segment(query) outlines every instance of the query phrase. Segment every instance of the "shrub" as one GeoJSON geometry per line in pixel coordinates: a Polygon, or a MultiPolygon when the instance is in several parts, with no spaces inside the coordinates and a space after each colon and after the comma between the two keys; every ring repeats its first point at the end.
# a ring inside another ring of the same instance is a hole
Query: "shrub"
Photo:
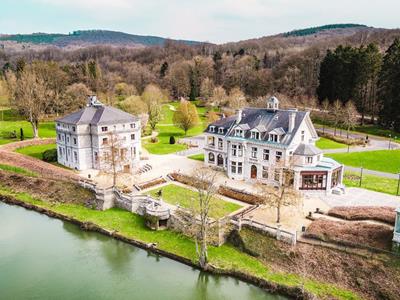
{"type": "Polygon", "coordinates": [[[244,202],[254,205],[262,203],[263,201],[261,198],[256,195],[246,192],[242,190],[235,189],[227,186],[220,186],[218,190],[218,193],[225,196],[244,202]]]}
{"type": "Polygon", "coordinates": [[[175,138],[174,136],[170,136],[169,143],[171,144],[175,144],[176,143],[175,138]]]}
{"type": "Polygon", "coordinates": [[[150,141],[152,142],[150,143],[157,143],[158,142],[158,138],[156,137],[152,137],[150,141]]]}
{"type": "Polygon", "coordinates": [[[23,128],[20,128],[20,140],[23,141],[24,139],[24,133],[23,128]]]}
{"type": "Polygon", "coordinates": [[[43,152],[42,157],[43,161],[48,162],[57,162],[57,149],[50,149],[43,152]]]}
{"type": "Polygon", "coordinates": [[[340,218],[347,220],[373,220],[383,222],[391,225],[395,225],[395,221],[396,215],[393,207],[383,207],[365,206],[363,207],[334,207],[329,210],[328,215],[335,217],[340,218]]]}
{"type": "Polygon", "coordinates": [[[361,146],[365,144],[365,140],[362,138],[357,138],[359,139],[354,138],[350,138],[348,139],[344,136],[339,136],[324,132],[317,130],[318,135],[337,142],[340,143],[352,146],[356,146],[357,145],[361,146]]]}

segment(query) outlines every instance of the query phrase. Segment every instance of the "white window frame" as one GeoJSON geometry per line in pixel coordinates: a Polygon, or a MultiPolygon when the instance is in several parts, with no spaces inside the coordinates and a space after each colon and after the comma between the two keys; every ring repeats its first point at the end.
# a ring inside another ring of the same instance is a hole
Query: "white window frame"
{"type": "Polygon", "coordinates": [[[256,159],[257,159],[258,148],[256,147],[251,147],[251,158],[256,159]]]}
{"type": "Polygon", "coordinates": [[[265,161],[269,161],[270,155],[270,150],[268,149],[263,149],[263,160],[265,161]]]}
{"type": "Polygon", "coordinates": [[[215,132],[215,126],[210,126],[209,131],[211,132],[215,132]]]}
{"type": "Polygon", "coordinates": [[[219,134],[223,134],[224,132],[224,128],[219,128],[218,131],[219,134]]]}

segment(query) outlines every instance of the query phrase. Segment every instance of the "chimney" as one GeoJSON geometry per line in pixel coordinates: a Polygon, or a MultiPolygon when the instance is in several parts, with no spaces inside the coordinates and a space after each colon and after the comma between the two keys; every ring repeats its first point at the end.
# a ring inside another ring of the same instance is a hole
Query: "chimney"
{"type": "Polygon", "coordinates": [[[291,133],[293,132],[295,125],[296,112],[293,112],[293,111],[289,113],[289,117],[288,132],[291,133]]]}
{"type": "Polygon", "coordinates": [[[96,95],[92,95],[88,96],[88,101],[87,105],[88,107],[97,106],[102,106],[102,103],[98,100],[96,95]]]}
{"type": "Polygon", "coordinates": [[[240,123],[240,122],[242,118],[242,110],[241,109],[237,111],[237,116],[236,123],[240,123]]]}

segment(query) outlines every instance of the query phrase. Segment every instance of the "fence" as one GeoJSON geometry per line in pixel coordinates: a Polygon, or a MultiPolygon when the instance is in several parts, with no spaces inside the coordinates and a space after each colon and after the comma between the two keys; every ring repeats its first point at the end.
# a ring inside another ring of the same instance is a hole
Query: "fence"
{"type": "Polygon", "coordinates": [[[295,245],[297,241],[297,232],[291,232],[284,230],[280,229],[280,227],[275,227],[264,224],[247,218],[242,218],[244,219],[231,220],[231,223],[237,226],[239,231],[240,231],[243,225],[269,235],[270,236],[274,237],[278,240],[288,243],[292,245],[295,245]]]}

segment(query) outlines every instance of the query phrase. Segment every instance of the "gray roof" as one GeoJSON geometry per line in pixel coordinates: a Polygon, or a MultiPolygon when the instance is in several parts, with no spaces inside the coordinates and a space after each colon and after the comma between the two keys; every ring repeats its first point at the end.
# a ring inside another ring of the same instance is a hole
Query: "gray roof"
{"type": "Polygon", "coordinates": [[[295,155],[310,156],[318,155],[318,154],[322,153],[322,151],[313,145],[309,144],[303,144],[303,143],[299,145],[294,152],[295,155]]]}
{"type": "Polygon", "coordinates": [[[138,121],[138,118],[130,114],[116,108],[108,106],[98,105],[100,106],[89,106],[82,109],[78,111],[65,116],[56,120],[58,122],[79,125],[83,124],[98,125],[107,125],[125,123],[133,122],[138,121]]]}
{"type": "MultiPolygon", "coordinates": [[[[261,141],[268,141],[268,133],[275,129],[283,135],[280,143],[286,145],[290,144],[300,125],[308,114],[307,112],[291,110],[274,110],[262,108],[245,108],[242,112],[242,116],[240,122],[236,124],[237,116],[232,116],[218,120],[207,127],[205,132],[209,132],[209,126],[215,126],[218,133],[218,128],[230,129],[235,127],[237,125],[250,129],[245,131],[245,135],[244,138],[248,139],[252,136],[250,130],[257,129],[261,132],[261,141]],[[295,122],[293,131],[289,133],[289,119],[291,114],[295,114],[295,122]]],[[[233,130],[228,131],[224,130],[224,135],[230,136],[234,136],[233,130]]],[[[210,132],[214,134],[215,132],[210,132]]]]}

